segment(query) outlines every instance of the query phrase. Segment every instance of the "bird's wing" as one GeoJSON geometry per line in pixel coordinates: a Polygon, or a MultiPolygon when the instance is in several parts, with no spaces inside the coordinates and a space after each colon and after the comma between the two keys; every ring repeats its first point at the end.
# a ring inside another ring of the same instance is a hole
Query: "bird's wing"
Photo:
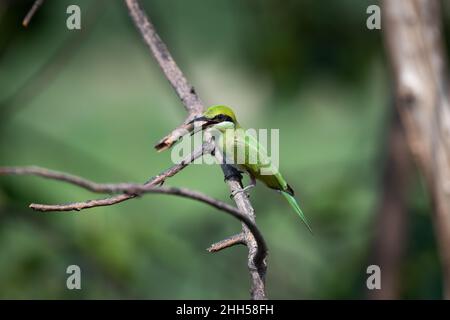
{"type": "MultiPolygon", "coordinates": [[[[235,148],[237,153],[245,151],[245,160],[243,166],[254,176],[265,183],[270,187],[276,189],[283,190],[287,190],[287,183],[281,175],[278,168],[273,163],[268,155],[266,148],[258,142],[254,136],[250,134],[241,134],[235,134],[234,141],[235,148]]],[[[239,159],[239,153],[235,157],[238,163],[242,163],[242,159],[239,159]]]]}

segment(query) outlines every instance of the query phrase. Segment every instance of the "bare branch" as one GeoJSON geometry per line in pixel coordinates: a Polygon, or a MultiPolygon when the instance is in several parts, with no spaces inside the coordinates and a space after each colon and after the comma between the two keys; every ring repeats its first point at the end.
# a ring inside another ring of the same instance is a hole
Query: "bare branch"
{"type": "Polygon", "coordinates": [[[22,22],[23,27],[27,27],[30,22],[32,18],[40,7],[43,4],[44,0],[36,0],[31,8],[25,17],[22,22]]]}
{"type": "Polygon", "coordinates": [[[28,207],[36,211],[47,212],[57,211],[61,212],[66,211],[80,211],[84,209],[88,209],[96,207],[107,206],[114,205],[133,198],[137,196],[133,194],[121,194],[116,196],[102,199],[89,200],[81,202],[77,202],[64,204],[58,204],[52,205],[40,204],[32,203],[28,207]]]}
{"type": "MultiPolygon", "coordinates": [[[[138,196],[144,194],[153,193],[174,195],[199,201],[207,204],[220,210],[228,213],[242,222],[253,234],[258,246],[267,252],[267,247],[263,237],[253,220],[236,208],[226,203],[208,196],[202,193],[184,188],[168,187],[155,187],[151,184],[122,183],[114,184],[101,184],[73,175],[57,172],[42,168],[36,167],[9,167],[7,168],[0,168],[0,174],[4,175],[8,174],[35,175],[55,180],[62,181],[96,192],[123,192],[121,199],[125,200],[128,195],[138,196]]],[[[43,212],[66,211],[77,211],[88,208],[115,204],[113,197],[108,199],[94,200],[83,202],[64,204],[51,205],[41,204],[31,204],[30,207],[34,210],[43,212]]]]}
{"type": "MultiPolygon", "coordinates": [[[[178,164],[168,169],[150,180],[144,184],[128,183],[97,183],[78,176],[35,166],[17,167],[0,167],[0,175],[32,175],[54,180],[66,182],[96,193],[122,193],[116,196],[103,199],[91,200],[80,202],[50,205],[46,204],[30,204],[30,208],[34,210],[43,212],[66,211],[79,211],[85,209],[102,206],[108,206],[116,204],[147,193],[155,193],[176,195],[200,201],[208,204],[218,209],[226,212],[239,219],[246,227],[256,240],[256,246],[260,248],[261,255],[256,254],[252,257],[255,259],[254,263],[258,265],[262,257],[267,251],[267,247],[264,240],[253,219],[239,210],[225,203],[205,195],[199,192],[183,188],[169,187],[155,187],[155,185],[161,184],[168,178],[173,176],[195,160],[204,154],[209,153],[214,149],[214,145],[209,142],[205,142],[203,146],[188,156],[178,164]]],[[[241,242],[248,239],[246,234],[239,234],[241,242]]],[[[239,240],[235,237],[234,241],[239,240]]]]}
{"type": "Polygon", "coordinates": [[[222,250],[236,245],[241,244],[246,245],[245,236],[242,232],[238,234],[234,235],[211,245],[207,250],[208,252],[212,253],[217,252],[222,250]]]}

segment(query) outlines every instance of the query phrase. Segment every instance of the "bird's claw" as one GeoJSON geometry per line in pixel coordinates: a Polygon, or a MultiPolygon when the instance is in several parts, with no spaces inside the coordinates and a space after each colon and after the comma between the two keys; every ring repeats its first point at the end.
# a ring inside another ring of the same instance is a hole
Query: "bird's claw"
{"type": "Polygon", "coordinates": [[[245,187],[231,191],[233,192],[230,194],[230,198],[232,199],[238,194],[244,192],[248,198],[250,195],[248,191],[249,190],[255,186],[256,185],[249,185],[245,187]]]}
{"type": "Polygon", "coordinates": [[[242,189],[237,189],[232,191],[230,195],[230,198],[233,199],[234,199],[234,197],[238,194],[243,192],[245,193],[247,197],[249,197],[249,193],[245,190],[243,189],[245,188],[240,188],[242,189]]]}

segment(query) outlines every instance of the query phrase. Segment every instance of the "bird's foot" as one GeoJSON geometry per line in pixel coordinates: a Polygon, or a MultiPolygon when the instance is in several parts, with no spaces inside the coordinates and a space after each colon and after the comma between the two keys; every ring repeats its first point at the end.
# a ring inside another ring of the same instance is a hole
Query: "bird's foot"
{"type": "Polygon", "coordinates": [[[248,192],[245,190],[244,189],[246,188],[240,188],[242,189],[237,189],[232,191],[229,198],[234,199],[235,196],[240,193],[244,192],[248,198],[250,196],[248,192]]]}
{"type": "Polygon", "coordinates": [[[256,185],[252,184],[243,188],[234,190],[232,192],[230,195],[231,200],[232,199],[238,194],[244,192],[248,198],[250,195],[248,191],[256,185]]]}

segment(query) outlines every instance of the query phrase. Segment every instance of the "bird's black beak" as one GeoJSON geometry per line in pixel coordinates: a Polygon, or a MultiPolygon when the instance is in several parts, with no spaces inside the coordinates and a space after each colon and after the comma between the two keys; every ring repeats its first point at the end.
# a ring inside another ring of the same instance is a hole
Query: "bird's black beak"
{"type": "Polygon", "coordinates": [[[188,123],[188,124],[192,124],[196,122],[204,122],[201,126],[201,130],[203,130],[209,127],[210,125],[218,123],[216,120],[211,119],[207,118],[204,116],[200,116],[193,119],[193,120],[188,123]]]}
{"type": "Polygon", "coordinates": [[[187,123],[189,124],[193,124],[194,122],[198,122],[203,121],[207,122],[210,120],[208,119],[207,118],[203,116],[200,116],[195,118],[189,122],[187,123]]]}

